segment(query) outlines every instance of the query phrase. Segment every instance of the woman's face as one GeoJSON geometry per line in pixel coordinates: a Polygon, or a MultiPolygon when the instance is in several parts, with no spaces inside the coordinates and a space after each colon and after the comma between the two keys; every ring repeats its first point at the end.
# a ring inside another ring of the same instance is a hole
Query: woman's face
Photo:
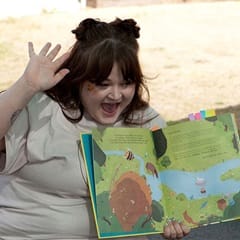
{"type": "Polygon", "coordinates": [[[126,108],[131,102],[133,98],[135,91],[135,84],[133,83],[129,84],[123,77],[118,65],[114,63],[112,70],[110,74],[107,79],[102,82],[101,84],[97,85],[88,81],[84,83],[80,93],[81,97],[82,103],[86,112],[97,122],[101,124],[107,125],[115,123],[126,108]]]}

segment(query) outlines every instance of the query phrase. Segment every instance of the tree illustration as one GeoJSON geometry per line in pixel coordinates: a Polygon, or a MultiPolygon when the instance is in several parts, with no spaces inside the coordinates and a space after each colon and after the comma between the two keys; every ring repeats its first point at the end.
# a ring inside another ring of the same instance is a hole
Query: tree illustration
{"type": "Polygon", "coordinates": [[[161,161],[161,165],[166,168],[171,165],[171,162],[169,157],[168,156],[164,156],[161,161]]]}
{"type": "Polygon", "coordinates": [[[161,204],[155,200],[153,200],[152,203],[152,217],[154,221],[161,222],[164,216],[164,210],[161,204]]]}

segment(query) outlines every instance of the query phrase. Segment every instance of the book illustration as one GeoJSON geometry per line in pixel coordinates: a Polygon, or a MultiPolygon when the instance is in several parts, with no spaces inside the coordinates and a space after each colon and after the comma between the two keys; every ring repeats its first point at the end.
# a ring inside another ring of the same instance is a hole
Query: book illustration
{"type": "Polygon", "coordinates": [[[226,114],[198,121],[190,121],[176,124],[160,130],[156,129],[152,131],[142,128],[107,128],[103,130],[94,129],[92,133],[93,143],[92,169],[87,169],[94,172],[95,197],[95,209],[97,226],[100,238],[161,233],[166,220],[172,217],[183,221],[191,227],[197,227],[211,223],[215,223],[234,219],[240,217],[240,172],[239,139],[231,114],[226,114]]]}

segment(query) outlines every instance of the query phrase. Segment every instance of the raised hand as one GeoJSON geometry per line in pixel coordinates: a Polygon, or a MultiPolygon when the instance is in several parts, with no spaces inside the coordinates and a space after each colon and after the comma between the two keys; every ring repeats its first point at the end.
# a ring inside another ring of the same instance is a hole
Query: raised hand
{"type": "Polygon", "coordinates": [[[70,53],[66,53],[55,59],[61,48],[60,44],[56,45],[50,52],[51,43],[46,43],[37,55],[34,50],[33,43],[29,41],[28,45],[29,57],[30,59],[22,77],[22,80],[25,81],[26,86],[30,88],[33,92],[37,92],[42,91],[49,89],[57,84],[69,71],[68,69],[60,69],[57,73],[56,71],[61,65],[68,57],[70,53]]]}

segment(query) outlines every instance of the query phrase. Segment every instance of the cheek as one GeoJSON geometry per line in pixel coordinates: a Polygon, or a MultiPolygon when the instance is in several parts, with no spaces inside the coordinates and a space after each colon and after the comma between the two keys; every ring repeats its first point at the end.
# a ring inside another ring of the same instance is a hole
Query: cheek
{"type": "Polygon", "coordinates": [[[125,95],[130,98],[134,98],[133,97],[135,93],[135,86],[129,86],[126,90],[125,95]]]}
{"type": "Polygon", "coordinates": [[[93,105],[93,102],[98,102],[102,101],[102,100],[105,96],[106,95],[104,91],[101,91],[96,87],[94,85],[93,89],[91,86],[90,89],[92,90],[86,90],[84,96],[86,100],[87,98],[87,101],[92,103],[93,105]]]}
{"type": "Polygon", "coordinates": [[[92,92],[95,88],[95,85],[92,83],[88,83],[87,86],[87,90],[88,92],[92,92]]]}
{"type": "Polygon", "coordinates": [[[84,86],[83,91],[82,97],[89,100],[93,98],[97,97],[98,93],[98,91],[95,85],[96,84],[90,83],[88,83],[84,86]]]}
{"type": "Polygon", "coordinates": [[[81,98],[81,102],[84,107],[84,108],[88,109],[90,105],[91,106],[92,106],[94,101],[95,96],[94,91],[95,91],[92,85],[90,84],[86,84],[82,90],[81,89],[80,96],[81,98]]]}

